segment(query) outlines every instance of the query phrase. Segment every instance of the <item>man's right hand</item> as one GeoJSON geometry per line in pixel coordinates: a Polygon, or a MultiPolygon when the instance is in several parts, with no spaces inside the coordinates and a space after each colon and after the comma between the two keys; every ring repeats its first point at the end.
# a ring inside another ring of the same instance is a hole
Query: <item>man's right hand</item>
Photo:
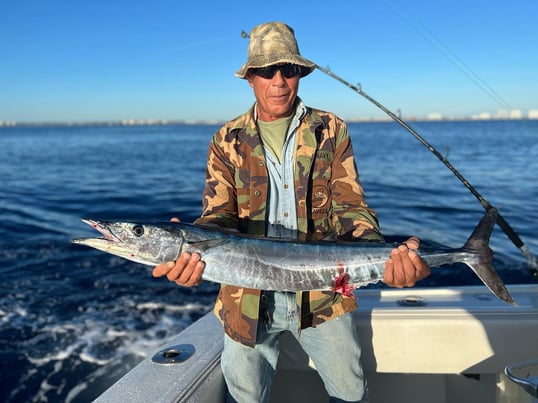
{"type": "MultiPolygon", "coordinates": [[[[163,263],[157,266],[153,269],[152,274],[155,277],[161,277],[166,275],[169,281],[172,281],[181,286],[190,287],[199,285],[203,278],[201,278],[205,265],[198,253],[191,254],[184,251],[177,260],[163,263]]],[[[171,221],[179,222],[180,220],[173,217],[171,221]]]]}

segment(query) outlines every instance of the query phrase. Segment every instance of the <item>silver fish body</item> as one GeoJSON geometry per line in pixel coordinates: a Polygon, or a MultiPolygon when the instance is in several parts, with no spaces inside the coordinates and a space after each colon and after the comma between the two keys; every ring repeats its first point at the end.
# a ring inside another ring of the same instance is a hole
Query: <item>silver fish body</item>
{"type": "MultiPolygon", "coordinates": [[[[347,294],[352,289],[380,281],[383,277],[385,263],[392,249],[400,244],[369,242],[306,242],[269,238],[254,237],[216,228],[177,222],[146,223],[83,220],[103,234],[104,238],[81,238],[73,240],[74,243],[86,245],[136,262],[152,266],[168,261],[174,261],[182,252],[199,253],[206,264],[202,278],[209,281],[257,289],[286,291],[333,290],[347,294]]],[[[461,262],[469,266],[495,295],[506,303],[515,303],[492,265],[493,254],[489,246],[489,238],[496,220],[496,209],[489,209],[462,248],[425,248],[420,250],[421,257],[432,267],[461,262]]]]}

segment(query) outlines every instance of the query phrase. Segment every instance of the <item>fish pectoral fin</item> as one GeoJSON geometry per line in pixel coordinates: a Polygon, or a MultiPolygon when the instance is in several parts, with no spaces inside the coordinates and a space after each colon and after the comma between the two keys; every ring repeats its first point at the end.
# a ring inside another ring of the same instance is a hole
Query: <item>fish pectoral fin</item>
{"type": "Polygon", "coordinates": [[[223,244],[229,242],[225,239],[208,239],[210,240],[206,240],[197,242],[189,242],[189,245],[195,249],[202,252],[209,250],[209,249],[223,244]]]}

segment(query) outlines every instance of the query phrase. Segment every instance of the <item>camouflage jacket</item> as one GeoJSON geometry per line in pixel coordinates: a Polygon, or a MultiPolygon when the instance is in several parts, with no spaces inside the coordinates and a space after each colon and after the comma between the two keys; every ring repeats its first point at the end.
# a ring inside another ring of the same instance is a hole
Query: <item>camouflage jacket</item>
{"type": "MultiPolygon", "coordinates": [[[[295,164],[294,177],[298,232],[306,238],[318,239],[333,233],[346,238],[358,238],[376,240],[382,239],[375,214],[366,204],[356,168],[351,143],[345,123],[333,114],[308,107],[296,134],[294,156],[295,164]]],[[[264,153],[254,116],[254,105],[247,113],[227,123],[215,134],[210,143],[205,188],[203,196],[203,215],[196,222],[202,224],[211,223],[252,234],[264,235],[266,231],[266,206],[269,187],[269,182],[264,153]]],[[[233,339],[249,346],[255,346],[261,291],[222,284],[214,310],[221,321],[227,334],[233,339]]],[[[297,311],[300,315],[301,328],[312,327],[357,308],[355,299],[333,292],[310,291],[297,293],[297,311]]]]}

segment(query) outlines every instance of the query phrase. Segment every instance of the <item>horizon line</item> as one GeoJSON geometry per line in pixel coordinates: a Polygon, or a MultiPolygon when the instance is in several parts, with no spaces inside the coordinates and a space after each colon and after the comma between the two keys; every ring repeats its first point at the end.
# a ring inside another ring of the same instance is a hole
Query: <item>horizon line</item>
{"type": "MultiPolygon", "coordinates": [[[[72,126],[123,126],[127,127],[132,126],[162,126],[185,125],[200,125],[213,126],[225,124],[227,120],[194,120],[190,119],[184,120],[150,119],[142,119],[138,120],[132,119],[124,120],[106,120],[84,121],[25,121],[21,122],[13,121],[0,121],[0,128],[21,127],[72,126]]],[[[476,121],[506,121],[529,120],[538,120],[538,116],[520,116],[516,117],[504,116],[500,117],[496,116],[472,115],[474,116],[452,117],[426,117],[418,117],[412,116],[401,119],[405,121],[420,122],[453,122],[476,121]]],[[[352,124],[361,123],[382,123],[395,121],[389,116],[384,117],[370,117],[343,119],[348,123],[352,124]]]]}

